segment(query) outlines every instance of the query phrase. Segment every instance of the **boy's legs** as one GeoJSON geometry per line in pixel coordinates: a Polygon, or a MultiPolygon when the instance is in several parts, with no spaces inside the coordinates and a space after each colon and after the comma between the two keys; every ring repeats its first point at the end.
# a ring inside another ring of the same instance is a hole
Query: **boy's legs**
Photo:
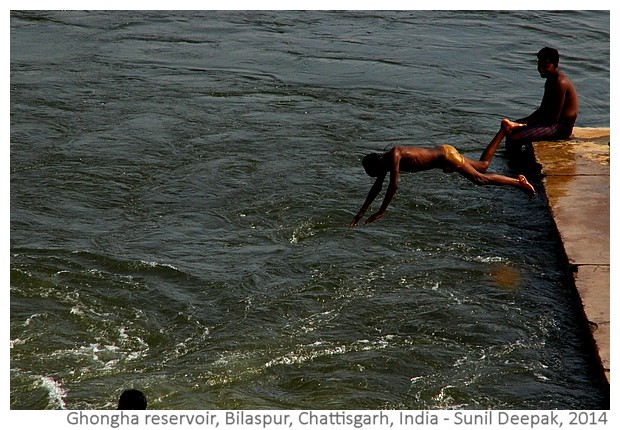
{"type": "Polygon", "coordinates": [[[523,175],[518,175],[517,179],[497,174],[489,174],[483,173],[474,168],[470,163],[466,162],[461,167],[457,169],[457,172],[477,185],[482,185],[511,186],[520,189],[530,196],[534,196],[536,191],[523,175]]]}
{"type": "Polygon", "coordinates": [[[532,142],[544,140],[557,140],[568,139],[572,133],[574,125],[574,121],[561,120],[558,123],[545,126],[537,125],[533,126],[515,127],[508,131],[506,138],[506,148],[512,152],[520,150],[525,145],[531,146],[532,142]]]}
{"type": "Polygon", "coordinates": [[[474,160],[466,158],[466,161],[480,173],[484,173],[487,171],[491,161],[495,154],[499,146],[506,135],[505,128],[503,124],[502,127],[493,138],[483,152],[479,160],[474,160]]]}
{"type": "Polygon", "coordinates": [[[479,161],[468,159],[467,160],[478,172],[483,173],[487,171],[491,161],[503,139],[509,135],[514,129],[517,129],[523,126],[523,124],[516,123],[504,118],[501,122],[501,128],[493,138],[482,154],[479,161]]]}

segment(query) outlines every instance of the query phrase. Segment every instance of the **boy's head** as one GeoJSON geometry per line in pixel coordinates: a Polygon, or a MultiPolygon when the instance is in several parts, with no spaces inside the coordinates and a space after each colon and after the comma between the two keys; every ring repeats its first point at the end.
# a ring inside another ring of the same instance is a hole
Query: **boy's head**
{"type": "Polygon", "coordinates": [[[559,55],[557,50],[553,48],[545,47],[539,51],[537,55],[538,61],[537,69],[539,73],[542,78],[548,78],[556,74],[556,70],[558,66],[559,62],[559,55]]]}
{"type": "Polygon", "coordinates": [[[140,390],[134,389],[129,389],[124,391],[121,395],[119,399],[118,406],[117,410],[147,410],[147,400],[145,395],[140,390]]]}
{"type": "Polygon", "coordinates": [[[381,161],[382,155],[377,153],[371,153],[363,157],[362,164],[367,174],[372,177],[376,177],[380,174],[382,170],[381,165],[381,161]]]}
{"type": "Polygon", "coordinates": [[[547,61],[552,64],[556,67],[558,67],[559,61],[559,55],[558,51],[554,48],[544,47],[537,53],[537,57],[539,61],[547,61]]]}

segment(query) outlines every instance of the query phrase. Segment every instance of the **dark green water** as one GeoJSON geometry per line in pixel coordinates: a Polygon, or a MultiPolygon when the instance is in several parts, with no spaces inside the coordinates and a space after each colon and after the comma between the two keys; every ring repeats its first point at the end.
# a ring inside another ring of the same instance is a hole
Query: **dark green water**
{"type": "MultiPolygon", "coordinates": [[[[359,164],[363,154],[395,145],[433,146],[448,142],[470,157],[478,157],[504,118],[527,115],[539,104],[543,83],[536,71],[535,53],[546,44],[560,49],[561,66],[577,85],[582,102],[578,126],[610,126],[610,12],[410,12],[199,12],[15,12],[11,13],[10,276],[10,405],[12,409],[112,409],[123,388],[141,387],[153,409],[440,409],[447,408],[556,409],[593,409],[609,407],[609,397],[599,384],[582,322],[576,318],[575,304],[544,197],[531,200],[515,189],[475,186],[459,176],[435,171],[401,176],[401,187],[385,218],[368,227],[347,228],[372,183],[359,164]]],[[[491,165],[493,172],[517,175],[501,149],[491,165]]],[[[529,176],[538,189],[539,177],[529,176]]]]}

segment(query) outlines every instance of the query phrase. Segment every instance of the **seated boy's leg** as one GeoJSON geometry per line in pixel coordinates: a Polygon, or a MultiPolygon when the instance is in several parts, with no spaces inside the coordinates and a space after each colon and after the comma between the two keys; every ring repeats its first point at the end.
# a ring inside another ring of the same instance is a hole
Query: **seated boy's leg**
{"type": "Polygon", "coordinates": [[[543,140],[546,139],[553,139],[557,135],[559,124],[555,124],[550,126],[532,126],[523,128],[516,131],[509,136],[512,141],[530,141],[530,142],[543,140]]]}
{"type": "Polygon", "coordinates": [[[555,124],[550,126],[529,126],[521,128],[509,134],[506,138],[506,147],[509,153],[517,154],[522,152],[524,148],[528,151],[531,147],[531,143],[535,141],[539,141],[547,139],[552,140],[557,139],[558,135],[559,124],[555,124]]]}

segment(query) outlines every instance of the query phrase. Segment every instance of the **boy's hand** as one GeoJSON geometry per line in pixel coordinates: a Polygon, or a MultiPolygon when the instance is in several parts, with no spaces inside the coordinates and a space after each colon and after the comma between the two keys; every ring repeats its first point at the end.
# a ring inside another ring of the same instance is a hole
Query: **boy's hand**
{"type": "Polygon", "coordinates": [[[369,217],[365,224],[368,224],[377,220],[381,219],[384,215],[384,213],[380,212],[378,212],[369,217]]]}
{"type": "Polygon", "coordinates": [[[353,219],[350,224],[349,227],[350,228],[355,227],[358,223],[361,218],[362,218],[363,214],[364,213],[359,212],[353,219]]]}

